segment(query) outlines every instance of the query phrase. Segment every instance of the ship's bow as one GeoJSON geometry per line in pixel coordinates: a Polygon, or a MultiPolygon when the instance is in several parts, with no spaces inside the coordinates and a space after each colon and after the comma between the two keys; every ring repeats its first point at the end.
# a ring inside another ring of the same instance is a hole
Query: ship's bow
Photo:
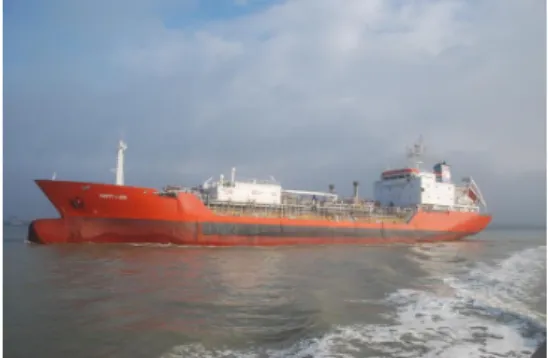
{"type": "Polygon", "coordinates": [[[38,219],[31,222],[29,226],[27,240],[33,243],[42,244],[65,243],[70,236],[70,229],[66,220],[62,219],[38,219]]]}

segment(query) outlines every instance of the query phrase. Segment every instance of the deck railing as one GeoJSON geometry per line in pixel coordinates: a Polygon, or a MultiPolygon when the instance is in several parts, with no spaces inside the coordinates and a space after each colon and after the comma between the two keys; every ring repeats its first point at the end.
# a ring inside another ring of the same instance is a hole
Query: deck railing
{"type": "Polygon", "coordinates": [[[389,220],[410,218],[417,210],[428,212],[480,212],[479,206],[461,205],[456,204],[449,206],[422,204],[405,207],[379,207],[370,202],[362,201],[351,203],[342,200],[332,201],[307,200],[284,202],[280,204],[265,204],[250,202],[239,202],[223,201],[212,199],[199,191],[192,188],[182,188],[171,192],[184,192],[194,194],[209,208],[219,214],[226,215],[250,215],[264,217],[287,217],[302,218],[307,217],[321,219],[329,216],[335,220],[342,218],[363,219],[385,219],[389,220]]]}

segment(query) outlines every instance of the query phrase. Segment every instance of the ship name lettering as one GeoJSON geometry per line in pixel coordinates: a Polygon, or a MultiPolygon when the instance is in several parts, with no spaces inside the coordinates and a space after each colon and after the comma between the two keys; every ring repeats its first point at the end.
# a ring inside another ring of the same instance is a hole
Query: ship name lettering
{"type": "Polygon", "coordinates": [[[107,194],[99,194],[99,196],[101,199],[105,199],[122,200],[127,200],[127,196],[125,195],[107,194]]]}

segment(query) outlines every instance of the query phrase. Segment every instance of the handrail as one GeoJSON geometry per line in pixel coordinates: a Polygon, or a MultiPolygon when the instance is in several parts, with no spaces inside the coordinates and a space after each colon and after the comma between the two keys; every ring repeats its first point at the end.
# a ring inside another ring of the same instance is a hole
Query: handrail
{"type": "Polygon", "coordinates": [[[426,212],[446,212],[450,211],[463,212],[480,212],[480,207],[476,205],[470,205],[456,204],[448,206],[444,205],[426,204],[421,204],[403,207],[399,206],[387,207],[382,207],[376,206],[371,202],[366,202],[360,201],[356,203],[350,203],[342,200],[330,201],[323,201],[303,200],[297,203],[268,204],[249,202],[233,202],[213,199],[206,194],[199,191],[194,188],[180,188],[163,191],[164,195],[170,192],[188,193],[196,195],[202,202],[208,206],[219,206],[246,207],[258,209],[283,210],[290,210],[295,209],[304,210],[325,211],[330,213],[335,212],[353,212],[361,214],[370,214],[387,213],[392,216],[412,211],[420,210],[426,212]]]}

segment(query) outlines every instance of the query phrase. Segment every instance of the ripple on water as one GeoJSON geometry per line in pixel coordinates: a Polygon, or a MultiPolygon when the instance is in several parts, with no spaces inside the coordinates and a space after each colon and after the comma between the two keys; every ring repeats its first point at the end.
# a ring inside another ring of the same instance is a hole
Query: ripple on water
{"type": "Polygon", "coordinates": [[[525,308],[522,301],[539,278],[538,274],[544,263],[545,246],[518,252],[491,266],[478,264],[476,269],[466,275],[447,280],[455,294],[451,296],[410,289],[400,289],[387,296],[384,303],[395,309],[390,316],[392,324],[358,324],[334,327],[315,338],[304,338],[284,349],[270,349],[254,347],[239,350],[214,348],[198,343],[176,346],[161,357],[292,357],[296,358],[319,357],[356,357],[360,356],[423,357],[484,357],[488,356],[529,358],[539,344],[545,337],[545,327],[532,310],[525,310],[525,314],[511,310],[512,307],[525,308]],[[489,295],[476,294],[478,289],[489,283],[489,295]],[[507,304],[504,308],[491,306],[503,301],[507,304]]]}

